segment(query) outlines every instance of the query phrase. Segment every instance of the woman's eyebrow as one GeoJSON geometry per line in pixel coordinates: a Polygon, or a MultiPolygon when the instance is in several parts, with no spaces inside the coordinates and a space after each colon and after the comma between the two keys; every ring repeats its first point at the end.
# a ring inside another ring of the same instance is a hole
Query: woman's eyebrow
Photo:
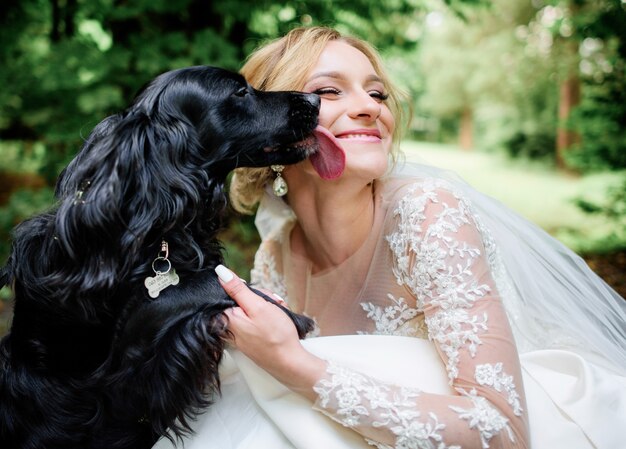
{"type": "Polygon", "coordinates": [[[371,75],[370,75],[365,79],[369,82],[379,82],[383,84],[384,84],[383,80],[377,75],[373,74],[371,75]]]}
{"type": "MultiPolygon", "coordinates": [[[[320,72],[312,75],[307,81],[308,83],[318,78],[326,77],[330,78],[339,79],[346,79],[340,72],[334,71],[328,71],[326,72],[320,72]]],[[[382,79],[376,74],[373,74],[366,77],[366,82],[379,82],[384,84],[382,79]]]]}
{"type": "Polygon", "coordinates": [[[331,78],[342,79],[344,78],[339,72],[335,71],[330,71],[326,72],[320,72],[312,75],[307,81],[307,83],[310,82],[315,79],[323,77],[327,77],[331,78]]]}

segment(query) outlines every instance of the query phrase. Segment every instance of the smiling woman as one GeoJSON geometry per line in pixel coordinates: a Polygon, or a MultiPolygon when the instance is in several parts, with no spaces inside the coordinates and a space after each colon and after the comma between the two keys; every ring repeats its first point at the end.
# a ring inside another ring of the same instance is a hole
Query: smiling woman
{"type": "Polygon", "coordinates": [[[223,266],[218,271],[222,285],[239,306],[227,312],[233,347],[229,389],[199,423],[193,444],[204,448],[336,448],[353,447],[452,449],[545,448],[618,448],[625,437],[617,418],[626,415],[626,303],[571,252],[499,204],[437,168],[420,165],[389,167],[399,123],[397,94],[372,48],[325,27],[297,29],[253,54],[241,71],[255,87],[306,91],[320,96],[319,124],[327,138],[345,151],[345,171],[335,179],[322,179],[308,159],[284,168],[282,175],[290,186],[286,196],[276,197],[268,187],[272,171],[238,170],[230,192],[237,205],[249,206],[262,197],[256,220],[263,240],[256,257],[251,281],[281,296],[292,310],[314,318],[318,337],[299,342],[292,326],[276,306],[266,303],[223,266]]]}

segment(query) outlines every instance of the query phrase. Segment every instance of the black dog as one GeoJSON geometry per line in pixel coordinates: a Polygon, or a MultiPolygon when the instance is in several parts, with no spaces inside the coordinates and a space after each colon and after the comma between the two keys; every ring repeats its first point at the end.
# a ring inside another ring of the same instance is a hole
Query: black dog
{"type": "MultiPolygon", "coordinates": [[[[56,189],[57,204],[53,210],[25,221],[15,229],[11,256],[0,277],[0,285],[11,284],[16,297],[11,333],[0,342],[0,445],[1,449],[148,448],[169,429],[179,436],[188,430],[188,420],[219,393],[218,367],[228,335],[223,310],[235,305],[219,285],[212,269],[223,260],[217,236],[226,204],[225,177],[235,166],[256,167],[299,162],[316,151],[317,142],[312,132],[318,122],[319,98],[315,95],[290,92],[260,92],[251,88],[240,75],[212,67],[193,67],[164,73],[148,85],[125,112],[108,118],[95,127],[77,156],[60,175],[56,189]],[[154,299],[144,284],[145,278],[162,276],[171,267],[179,276],[178,284],[167,287],[154,299]]],[[[286,311],[294,321],[301,337],[313,327],[310,319],[286,311]]]]}

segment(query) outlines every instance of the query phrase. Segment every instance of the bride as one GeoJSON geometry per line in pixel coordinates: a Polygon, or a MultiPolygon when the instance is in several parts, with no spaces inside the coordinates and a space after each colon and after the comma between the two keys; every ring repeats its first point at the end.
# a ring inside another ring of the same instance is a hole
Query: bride
{"type": "MultiPolygon", "coordinates": [[[[295,166],[238,170],[230,186],[234,206],[248,211],[261,201],[256,221],[263,238],[252,274],[253,282],[273,292],[293,310],[315,318],[318,335],[300,342],[290,321],[278,308],[253,294],[235,274],[221,266],[216,270],[225,289],[241,306],[228,312],[232,346],[221,369],[222,397],[195,422],[195,434],[177,445],[188,448],[349,448],[374,446],[380,448],[620,448],[626,440],[626,303],[569,250],[498,203],[472,189],[450,173],[424,165],[404,165],[396,161],[402,107],[375,50],[366,43],[323,27],[300,28],[254,52],[241,71],[254,87],[266,90],[299,90],[318,94],[322,100],[318,126],[319,154],[295,166]]],[[[155,447],[172,447],[172,442],[163,438],[155,447]]]]}

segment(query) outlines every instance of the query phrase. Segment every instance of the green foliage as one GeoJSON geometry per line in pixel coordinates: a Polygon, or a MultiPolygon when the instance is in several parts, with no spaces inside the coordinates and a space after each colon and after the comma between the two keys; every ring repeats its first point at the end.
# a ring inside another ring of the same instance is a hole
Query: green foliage
{"type": "Polygon", "coordinates": [[[518,131],[505,143],[508,153],[513,157],[522,157],[530,159],[548,159],[552,161],[554,157],[555,137],[554,133],[549,133],[549,131],[540,132],[532,134],[518,131]]]}
{"type": "Polygon", "coordinates": [[[160,73],[178,67],[201,64],[215,65],[236,70],[249,52],[263,40],[276,37],[299,24],[330,24],[351,33],[363,36],[382,48],[392,45],[410,48],[416,43],[407,31],[423,9],[422,0],[334,2],[327,0],[311,2],[291,1],[286,2],[231,0],[186,0],[132,1],[96,0],[89,2],[65,2],[58,0],[25,0],[3,4],[0,9],[0,82],[11,88],[0,91],[0,139],[46,140],[49,152],[77,151],[82,139],[98,121],[124,107],[143,84],[160,73]],[[53,4],[58,7],[60,15],[53,15],[53,4]]]}
{"type": "Polygon", "coordinates": [[[504,149],[510,156],[540,159],[554,164],[557,126],[566,126],[580,135],[581,143],[565,155],[570,167],[582,171],[624,168],[626,163],[626,17],[626,5],[620,0],[549,0],[545,2],[496,0],[490,3],[489,8],[466,2],[461,8],[464,13],[454,15],[441,10],[433,10],[427,19],[423,38],[420,43],[418,63],[421,79],[417,115],[437,120],[440,125],[451,118],[458,121],[463,111],[472,111],[478,146],[489,149],[504,149]],[[557,120],[559,108],[559,90],[562,83],[574,74],[581,80],[582,102],[567,122],[562,124],[557,120]]]}
{"type": "Polygon", "coordinates": [[[575,75],[581,82],[581,102],[562,126],[578,134],[581,142],[573,146],[564,156],[569,167],[581,172],[609,169],[617,170],[626,167],[626,6],[622,0],[550,0],[542,11],[547,12],[537,20],[543,23],[554,39],[551,54],[556,62],[557,76],[562,80],[575,75]]]}
{"type": "Polygon", "coordinates": [[[490,8],[475,8],[468,10],[462,19],[445,11],[433,11],[428,17],[426,30],[420,45],[418,62],[423,81],[417,108],[420,113],[438,119],[442,126],[451,119],[458,120],[464,110],[472,111],[478,146],[491,150],[504,148],[510,155],[554,159],[558,91],[554,63],[540,47],[529,24],[538,12],[530,1],[498,1],[490,2],[490,8]]]}
{"type": "Polygon", "coordinates": [[[622,183],[616,186],[609,188],[605,200],[601,202],[595,201],[580,197],[575,200],[575,204],[584,212],[588,214],[602,216],[613,225],[614,232],[606,238],[606,243],[608,247],[614,249],[616,246],[621,247],[626,247],[626,177],[622,183]]]}
{"type": "Polygon", "coordinates": [[[587,82],[582,102],[574,111],[569,122],[570,127],[580,133],[581,143],[572,148],[567,154],[567,161],[569,165],[583,172],[607,169],[621,169],[626,168],[626,74],[624,70],[625,63],[622,67],[615,69],[600,83],[587,82]]]}

